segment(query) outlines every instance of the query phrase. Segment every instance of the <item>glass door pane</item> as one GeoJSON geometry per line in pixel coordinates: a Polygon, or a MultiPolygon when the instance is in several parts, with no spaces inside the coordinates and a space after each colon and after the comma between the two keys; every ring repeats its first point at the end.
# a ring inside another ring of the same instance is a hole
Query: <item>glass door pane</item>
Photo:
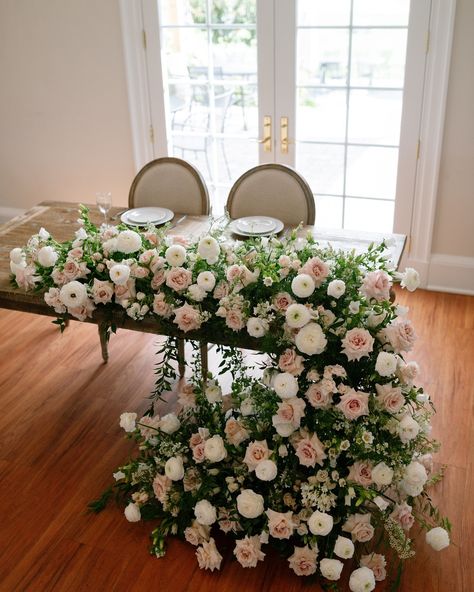
{"type": "Polygon", "coordinates": [[[203,175],[209,188],[214,213],[222,213],[231,184],[244,172],[259,163],[258,145],[255,141],[258,135],[257,44],[257,0],[159,0],[159,5],[162,63],[165,97],[168,154],[183,158],[194,164],[203,175]]]}
{"type": "Polygon", "coordinates": [[[296,35],[296,124],[295,168],[308,180],[315,194],[317,226],[392,232],[396,187],[410,4],[408,0],[300,0],[297,4],[296,35]]]}

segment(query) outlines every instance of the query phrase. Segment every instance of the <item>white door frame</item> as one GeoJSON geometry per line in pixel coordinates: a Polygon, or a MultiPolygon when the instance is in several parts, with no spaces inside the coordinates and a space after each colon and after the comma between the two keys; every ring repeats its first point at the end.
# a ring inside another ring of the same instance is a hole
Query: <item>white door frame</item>
{"type": "MultiPolygon", "coordinates": [[[[422,78],[424,84],[421,111],[421,123],[415,149],[418,153],[418,160],[413,159],[412,164],[416,169],[412,214],[409,221],[406,207],[402,215],[403,203],[395,210],[395,230],[409,234],[409,242],[404,259],[406,264],[416,267],[420,272],[422,285],[426,285],[431,252],[444,124],[451,52],[453,37],[456,0],[431,0],[429,39],[429,49],[423,75],[418,66],[407,75],[422,78]]],[[[120,0],[120,8],[135,167],[137,171],[149,160],[167,154],[164,94],[161,68],[152,63],[151,56],[160,56],[160,44],[157,0],[120,0]],[[152,105],[150,96],[155,97],[152,105]]],[[[275,51],[277,65],[292,57],[282,50],[286,43],[279,44],[285,31],[277,30],[275,22],[271,18],[271,8],[276,4],[278,10],[286,11],[287,19],[295,18],[291,0],[273,0],[269,2],[258,2],[259,11],[257,27],[271,27],[274,31],[274,49],[269,45],[262,51],[275,51]]],[[[280,111],[278,105],[272,114],[273,132],[273,150],[272,154],[260,152],[261,162],[275,158],[275,153],[281,162],[278,145],[280,128],[279,123],[280,111]]],[[[269,89],[274,89],[273,73],[264,70],[263,59],[258,65],[260,78],[267,77],[262,87],[268,95],[260,97],[262,109],[270,107],[269,89]]],[[[409,142],[413,149],[413,128],[402,132],[401,143],[409,142]]],[[[413,44],[427,43],[426,38],[408,40],[413,44]]],[[[290,122],[289,138],[294,137],[294,122],[290,122]]]]}

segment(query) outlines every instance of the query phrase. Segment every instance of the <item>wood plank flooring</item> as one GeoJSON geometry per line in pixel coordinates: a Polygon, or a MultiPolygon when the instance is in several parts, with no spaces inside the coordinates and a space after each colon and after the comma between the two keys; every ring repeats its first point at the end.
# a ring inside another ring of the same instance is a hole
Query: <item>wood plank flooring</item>
{"type": "MultiPolygon", "coordinates": [[[[102,364],[96,327],[73,322],[62,336],[46,317],[0,310],[0,591],[111,592],[211,592],[248,592],[320,590],[291,574],[285,562],[272,554],[257,569],[243,569],[233,560],[230,546],[225,553],[224,568],[218,575],[199,571],[191,545],[173,539],[163,560],[147,555],[150,524],[129,524],[122,516],[122,510],[112,505],[98,517],[85,512],[86,506],[110,481],[112,472],[133,450],[117,423],[122,411],[143,411],[153,383],[154,352],[157,340],[155,336],[122,331],[111,339],[109,365],[102,364]]],[[[472,592],[474,588],[474,382],[474,297],[420,291],[412,294],[398,292],[398,302],[409,305],[419,339],[411,357],[421,363],[423,384],[438,408],[432,431],[444,444],[436,461],[449,465],[446,476],[433,495],[453,521],[453,546],[437,555],[420,540],[416,557],[406,565],[401,588],[402,592],[472,592]]]]}

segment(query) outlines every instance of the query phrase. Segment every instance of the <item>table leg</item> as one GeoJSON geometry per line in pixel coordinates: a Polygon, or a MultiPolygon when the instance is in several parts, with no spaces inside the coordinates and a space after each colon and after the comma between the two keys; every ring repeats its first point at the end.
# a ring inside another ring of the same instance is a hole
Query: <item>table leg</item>
{"type": "Polygon", "coordinates": [[[102,355],[104,363],[107,363],[109,358],[108,351],[108,334],[107,336],[108,324],[106,323],[98,323],[98,329],[101,347],[102,355]]]}
{"type": "Polygon", "coordinates": [[[184,376],[185,372],[185,340],[181,338],[178,338],[177,342],[178,348],[178,365],[180,379],[184,376]]]}
{"type": "Polygon", "coordinates": [[[208,380],[207,379],[208,369],[208,346],[207,342],[201,341],[200,344],[201,361],[202,375],[204,381],[208,380]]]}

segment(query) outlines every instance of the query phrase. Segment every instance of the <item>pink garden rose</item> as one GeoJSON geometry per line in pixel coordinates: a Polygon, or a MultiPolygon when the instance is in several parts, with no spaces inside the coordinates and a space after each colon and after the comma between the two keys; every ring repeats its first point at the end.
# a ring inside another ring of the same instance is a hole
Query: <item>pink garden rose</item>
{"type": "Polygon", "coordinates": [[[246,536],[242,539],[237,540],[233,552],[241,566],[245,568],[256,567],[257,563],[264,560],[265,555],[261,550],[261,544],[258,536],[256,535],[250,537],[246,536]]]}
{"type": "Polygon", "coordinates": [[[419,367],[417,363],[413,361],[406,364],[402,361],[399,365],[397,369],[396,374],[399,379],[402,383],[412,387],[414,381],[419,374],[419,367]]]}
{"type": "Polygon", "coordinates": [[[304,547],[295,547],[292,555],[288,559],[290,568],[299,576],[308,576],[314,574],[316,571],[316,562],[318,553],[317,548],[312,549],[308,545],[304,547]]]}
{"type": "Polygon", "coordinates": [[[159,316],[166,318],[169,318],[172,314],[172,308],[165,300],[165,293],[159,293],[154,296],[153,308],[153,312],[159,316]]]}
{"type": "Polygon", "coordinates": [[[92,314],[96,307],[91,299],[87,298],[85,303],[83,305],[76,307],[68,307],[68,313],[79,320],[83,321],[87,318],[92,318],[92,314]]]}
{"type": "Polygon", "coordinates": [[[59,268],[54,268],[52,273],[51,276],[55,284],[61,286],[68,282],[68,280],[63,271],[59,270],[59,268]]]}
{"type": "Polygon", "coordinates": [[[163,504],[166,500],[167,495],[172,485],[172,481],[166,475],[157,474],[153,481],[153,488],[156,498],[163,504]]]}
{"type": "Polygon", "coordinates": [[[94,282],[91,290],[94,303],[97,304],[101,303],[104,304],[111,301],[114,294],[114,283],[107,281],[101,281],[94,277],[94,282]]]}
{"type": "Polygon", "coordinates": [[[243,462],[248,466],[249,471],[254,471],[259,462],[263,460],[268,460],[270,453],[266,440],[261,441],[254,441],[248,444],[243,462]]]}
{"type": "Polygon", "coordinates": [[[280,292],[273,298],[273,303],[277,311],[281,312],[285,312],[291,304],[295,302],[289,293],[285,292],[280,292]]]}
{"type": "Polygon", "coordinates": [[[363,514],[357,513],[350,516],[346,521],[342,527],[343,531],[351,533],[352,540],[359,542],[367,542],[373,538],[374,532],[374,528],[371,524],[371,516],[369,513],[363,514]]]}
{"type": "Polygon", "coordinates": [[[393,387],[391,382],[381,385],[376,383],[377,397],[377,401],[382,408],[393,414],[398,413],[405,403],[405,398],[402,393],[401,387],[393,387]]]}
{"type": "Polygon", "coordinates": [[[295,525],[293,518],[293,512],[291,511],[285,513],[277,512],[269,509],[265,512],[268,518],[268,527],[270,536],[279,539],[288,539],[292,536],[295,525]]]}
{"type": "Polygon", "coordinates": [[[194,408],[196,405],[196,394],[194,390],[194,385],[190,383],[184,385],[181,389],[178,396],[178,403],[184,408],[194,408]]]}
{"type": "Polygon", "coordinates": [[[134,279],[130,279],[123,285],[115,285],[115,292],[116,302],[120,303],[125,300],[133,299],[136,296],[135,281],[134,279]]]}
{"type": "Polygon", "coordinates": [[[350,467],[350,471],[347,480],[357,483],[365,487],[369,486],[373,483],[372,476],[372,470],[373,466],[370,461],[357,461],[350,467]]]}
{"type": "Polygon", "coordinates": [[[298,397],[292,397],[282,401],[278,404],[278,408],[276,416],[280,422],[291,423],[295,428],[299,427],[301,420],[304,415],[304,411],[306,404],[304,400],[298,397]]]}
{"type": "Polygon", "coordinates": [[[212,571],[215,569],[220,569],[222,558],[216,547],[215,542],[213,538],[208,541],[203,541],[201,547],[200,545],[196,551],[196,555],[198,560],[199,567],[202,569],[208,569],[212,571]]]}
{"type": "Polygon", "coordinates": [[[174,323],[178,325],[179,329],[185,332],[192,331],[196,330],[200,328],[202,323],[200,312],[199,310],[188,304],[184,304],[184,305],[174,311],[175,315],[174,323]]]}
{"type": "Polygon", "coordinates": [[[318,382],[310,385],[305,394],[305,396],[313,407],[322,409],[330,407],[332,403],[332,393],[326,388],[324,388],[323,382],[318,382]]]}
{"type": "Polygon", "coordinates": [[[350,420],[354,420],[363,415],[369,415],[369,410],[368,405],[369,395],[360,391],[356,391],[353,389],[349,389],[345,394],[341,396],[340,402],[335,406],[341,410],[345,417],[350,420]]]}
{"type": "Polygon", "coordinates": [[[210,527],[206,525],[201,524],[195,520],[192,525],[186,528],[184,532],[185,540],[191,544],[195,546],[199,545],[204,541],[208,541],[210,537],[210,527]]]}
{"type": "Polygon", "coordinates": [[[327,455],[325,454],[323,445],[315,433],[313,434],[304,436],[296,442],[295,449],[296,456],[298,457],[300,464],[309,467],[315,467],[316,464],[323,466],[323,460],[327,458],[327,455]]]}
{"type": "Polygon", "coordinates": [[[155,271],[153,277],[151,281],[151,287],[154,291],[155,290],[159,289],[161,285],[165,282],[166,278],[166,273],[164,269],[160,268],[155,271]]]}
{"type": "Polygon", "coordinates": [[[245,319],[242,311],[234,308],[235,309],[226,310],[225,316],[226,324],[228,327],[234,331],[238,331],[243,329],[245,325],[245,319]]]}
{"type": "Polygon", "coordinates": [[[395,352],[406,352],[411,351],[416,340],[416,335],[413,326],[409,320],[402,320],[389,324],[383,331],[383,336],[390,344],[395,352]]]}
{"type": "Polygon", "coordinates": [[[229,443],[235,446],[241,445],[240,444],[249,438],[249,432],[242,426],[241,422],[231,417],[226,422],[225,430],[226,437],[229,443]]]}
{"type": "Polygon", "coordinates": [[[182,267],[174,267],[167,271],[166,276],[166,285],[172,289],[179,292],[183,291],[189,287],[192,282],[192,273],[182,267]]]}
{"type": "Polygon", "coordinates": [[[374,299],[378,301],[389,300],[390,296],[390,290],[392,283],[389,275],[384,270],[378,270],[376,271],[368,272],[364,278],[362,284],[360,291],[365,295],[367,299],[374,299]]]}
{"type": "Polygon", "coordinates": [[[67,259],[64,265],[63,272],[64,276],[70,281],[86,277],[90,272],[87,266],[86,262],[79,262],[73,259],[67,259]]]}
{"type": "Polygon", "coordinates": [[[304,370],[303,357],[297,354],[295,349],[288,348],[281,354],[279,360],[278,365],[282,372],[287,372],[295,376],[299,376],[304,370]]]}
{"type": "Polygon", "coordinates": [[[348,331],[342,341],[343,348],[342,351],[347,357],[349,361],[358,360],[362,357],[368,356],[373,349],[374,339],[366,329],[360,328],[355,328],[348,331]]]}
{"type": "Polygon", "coordinates": [[[53,307],[58,314],[62,314],[66,312],[66,306],[62,302],[60,298],[60,292],[59,288],[50,288],[44,295],[44,299],[47,305],[53,307]]]}
{"type": "Polygon", "coordinates": [[[414,523],[415,519],[412,513],[412,507],[404,501],[402,504],[396,504],[390,516],[390,517],[400,525],[406,531],[410,530],[414,523]]]}
{"type": "Polygon", "coordinates": [[[310,275],[314,281],[316,288],[322,285],[325,280],[329,274],[329,266],[323,261],[318,257],[311,258],[300,268],[298,273],[310,275]]]}
{"type": "Polygon", "coordinates": [[[219,281],[214,289],[213,296],[216,300],[220,300],[225,297],[228,296],[229,292],[229,286],[228,282],[224,281],[219,281]]]}
{"type": "Polygon", "coordinates": [[[383,581],[386,577],[386,560],[383,554],[372,553],[368,555],[362,555],[360,561],[360,566],[369,568],[373,571],[375,580],[378,581],[383,581]]]}

